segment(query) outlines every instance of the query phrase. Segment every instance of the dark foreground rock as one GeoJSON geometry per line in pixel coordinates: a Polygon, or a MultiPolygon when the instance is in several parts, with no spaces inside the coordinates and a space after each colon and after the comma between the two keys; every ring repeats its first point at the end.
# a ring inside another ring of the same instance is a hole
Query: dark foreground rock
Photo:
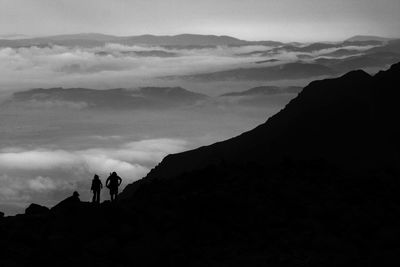
{"type": "Polygon", "coordinates": [[[25,214],[28,215],[44,215],[48,213],[49,212],[49,208],[33,203],[29,205],[27,209],[26,207],[25,214]]]}
{"type": "Polygon", "coordinates": [[[257,128],[236,138],[210,146],[168,157],[145,178],[127,187],[122,194],[119,203],[106,202],[99,205],[77,201],[66,201],[68,208],[54,208],[40,216],[26,214],[5,218],[0,221],[0,266],[333,266],[395,266],[399,264],[400,240],[400,202],[398,108],[400,65],[395,65],[389,70],[372,77],[362,72],[354,72],[340,78],[312,83],[281,112],[257,128]]]}

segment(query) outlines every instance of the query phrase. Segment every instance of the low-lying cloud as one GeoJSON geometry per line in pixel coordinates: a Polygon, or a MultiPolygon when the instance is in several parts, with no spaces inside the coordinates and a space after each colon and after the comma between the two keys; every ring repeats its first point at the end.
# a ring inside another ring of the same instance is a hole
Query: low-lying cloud
{"type": "Polygon", "coordinates": [[[53,204],[61,199],[59,195],[65,195],[75,190],[81,191],[83,198],[88,198],[91,178],[95,172],[104,180],[110,172],[115,171],[124,179],[124,185],[144,177],[150,169],[153,166],[169,153],[175,153],[184,150],[187,144],[185,140],[171,139],[150,139],[122,144],[114,148],[94,148],[83,150],[71,150],[38,148],[34,149],[12,148],[4,148],[0,150],[0,167],[3,173],[0,177],[0,202],[17,204],[28,202],[33,199],[40,199],[39,195],[51,196],[52,192],[58,192],[57,196],[47,199],[45,203],[53,204]]]}
{"type": "Polygon", "coordinates": [[[122,86],[131,87],[147,80],[166,75],[181,75],[230,68],[240,65],[252,63],[253,57],[239,57],[234,55],[240,52],[246,52],[258,49],[267,49],[263,46],[233,47],[224,47],[197,49],[181,49],[177,50],[158,47],[125,46],[114,44],[109,44],[104,47],[90,48],[70,48],[58,46],[46,47],[11,48],[0,48],[0,69],[2,78],[0,82],[0,88],[4,89],[13,88],[23,88],[61,86],[89,86],[95,88],[107,88],[113,82],[122,86]],[[170,57],[146,56],[139,55],[135,56],[135,52],[147,52],[151,55],[150,51],[161,51],[175,54],[178,56],[170,57]],[[130,51],[134,53],[125,53],[130,51]]]}
{"type": "Polygon", "coordinates": [[[42,149],[26,150],[19,148],[5,148],[0,150],[0,167],[4,170],[41,170],[62,169],[66,170],[75,169],[79,169],[106,174],[114,170],[118,170],[122,174],[132,180],[136,180],[142,177],[151,165],[161,160],[167,153],[175,153],[181,151],[185,148],[186,142],[182,140],[166,139],[153,139],[127,143],[115,148],[95,148],[84,150],[73,150],[75,151],[42,149]]]}
{"type": "Polygon", "coordinates": [[[256,45],[237,47],[228,47],[224,46],[211,48],[191,49],[177,49],[153,46],[126,46],[118,44],[108,44],[102,47],[88,48],[77,47],[73,48],[60,46],[12,48],[8,47],[0,48],[0,71],[2,79],[0,81],[0,91],[41,87],[85,87],[101,89],[106,88],[125,87],[130,88],[145,85],[155,85],[160,82],[157,78],[167,76],[176,76],[187,75],[232,69],[243,67],[256,67],[255,62],[265,61],[262,66],[274,65],[297,61],[299,54],[303,57],[308,56],[312,58],[340,49],[350,49],[363,51],[373,46],[351,46],[325,49],[308,53],[303,53],[281,50],[268,56],[268,52],[272,47],[256,45]],[[271,59],[278,60],[274,62],[266,62],[271,59]],[[254,52],[258,52],[266,54],[263,56],[254,52]]]}
{"type": "MultiPolygon", "coordinates": [[[[65,101],[53,100],[43,101],[31,100],[27,105],[1,106],[2,111],[0,135],[3,141],[0,147],[0,210],[10,213],[19,212],[31,202],[52,206],[78,189],[83,201],[90,200],[90,182],[95,172],[104,180],[110,172],[117,171],[124,179],[122,187],[142,177],[166,155],[229,138],[248,130],[263,122],[271,115],[283,107],[293,96],[288,94],[262,97],[221,98],[215,97],[193,106],[163,112],[151,111],[91,111],[83,101],[65,101]]],[[[81,87],[98,89],[123,87],[128,88],[143,86],[181,86],[188,90],[205,93],[216,96],[225,92],[240,91],[267,84],[255,81],[217,82],[208,84],[161,80],[156,77],[185,75],[238,68],[274,65],[298,60],[298,53],[288,52],[262,57],[257,54],[242,55],[256,51],[268,51],[268,46],[223,47],[196,49],[175,49],[159,47],[128,46],[109,44],[103,47],[91,48],[69,48],[60,46],[17,48],[0,48],[0,95],[19,90],[41,87],[81,87]],[[255,65],[256,61],[268,60],[273,58],[279,61],[255,65]],[[172,55],[163,57],[161,51],[172,55]],[[143,52],[147,54],[136,54],[132,51],[143,52]]],[[[320,56],[320,53],[309,53],[310,57],[320,56]]],[[[103,200],[107,192],[103,190],[103,200]]]]}

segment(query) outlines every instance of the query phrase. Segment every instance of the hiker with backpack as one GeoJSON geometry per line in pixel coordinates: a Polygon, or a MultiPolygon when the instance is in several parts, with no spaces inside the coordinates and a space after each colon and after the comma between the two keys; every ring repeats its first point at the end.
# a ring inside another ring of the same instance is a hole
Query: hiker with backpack
{"type": "Polygon", "coordinates": [[[118,176],[116,172],[114,172],[107,178],[106,183],[106,187],[109,188],[110,192],[111,201],[113,202],[114,201],[117,199],[118,192],[118,188],[122,182],[122,179],[118,176]]]}

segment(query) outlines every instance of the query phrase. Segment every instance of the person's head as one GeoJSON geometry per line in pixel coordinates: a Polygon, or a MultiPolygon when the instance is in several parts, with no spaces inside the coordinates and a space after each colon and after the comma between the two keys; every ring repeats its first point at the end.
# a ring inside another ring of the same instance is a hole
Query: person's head
{"type": "Polygon", "coordinates": [[[73,197],[79,197],[79,193],[76,191],[73,192],[73,197]]]}
{"type": "Polygon", "coordinates": [[[114,176],[118,175],[117,174],[115,171],[111,174],[114,176]]]}
{"type": "Polygon", "coordinates": [[[94,179],[99,179],[99,177],[96,173],[94,176],[94,179]]]}

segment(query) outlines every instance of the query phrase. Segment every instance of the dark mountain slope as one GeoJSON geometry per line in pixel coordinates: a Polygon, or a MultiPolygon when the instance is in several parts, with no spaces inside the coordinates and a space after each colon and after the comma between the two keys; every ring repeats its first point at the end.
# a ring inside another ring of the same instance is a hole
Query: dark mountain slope
{"type": "MultiPolygon", "coordinates": [[[[395,138],[387,138],[387,134],[380,131],[383,126],[387,132],[398,133],[397,125],[392,122],[381,126],[381,120],[394,114],[385,114],[381,119],[377,114],[388,108],[383,99],[391,101],[398,98],[398,92],[392,88],[400,82],[400,64],[395,64],[389,71],[381,73],[373,77],[362,71],[353,71],[339,78],[313,82],[308,86],[280,112],[258,127],[235,138],[209,146],[190,151],[168,156],[154,169],[149,173],[148,178],[170,178],[186,172],[195,170],[223,162],[234,162],[239,163],[256,162],[268,165],[280,161],[285,157],[295,158],[300,160],[323,159],[342,167],[357,168],[374,167],[384,163],[388,157],[400,164],[399,157],[395,149],[400,142],[395,138]],[[380,103],[376,102],[379,95],[382,99],[380,103]]],[[[399,116],[399,110],[391,110],[395,114],[399,116]]]]}
{"type": "Polygon", "coordinates": [[[227,141],[183,153],[169,156],[145,178],[126,188],[122,200],[113,205],[106,202],[98,206],[83,202],[64,202],[51,210],[32,205],[23,216],[0,218],[0,266],[275,266],[397,266],[400,261],[398,255],[400,238],[399,151],[398,110],[400,63],[372,77],[361,71],[352,72],[340,78],[314,82],[305,88],[286,108],[257,128],[227,141]]]}
{"type": "Polygon", "coordinates": [[[189,262],[204,266],[379,266],[397,265],[400,261],[397,254],[400,235],[398,226],[400,222],[399,172],[399,128],[397,124],[400,112],[396,103],[399,99],[400,63],[373,77],[361,71],[351,72],[337,79],[313,82],[283,110],[264,124],[235,138],[206,147],[166,157],[147,177],[125,189],[123,205],[135,210],[142,210],[162,224],[166,233],[163,240],[190,258],[189,262]]]}

